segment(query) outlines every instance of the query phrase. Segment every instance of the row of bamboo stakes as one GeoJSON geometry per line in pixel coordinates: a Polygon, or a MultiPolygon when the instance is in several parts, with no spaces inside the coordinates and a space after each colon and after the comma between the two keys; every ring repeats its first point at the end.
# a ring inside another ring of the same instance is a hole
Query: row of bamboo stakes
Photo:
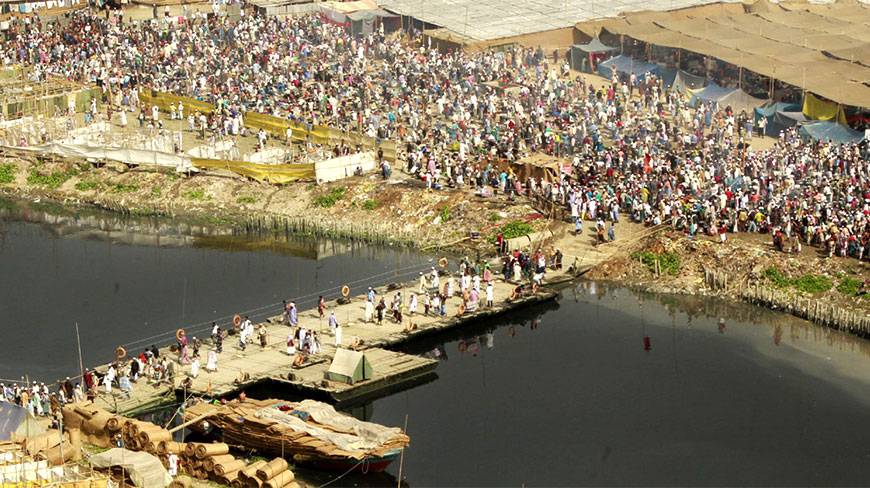
{"type": "Polygon", "coordinates": [[[224,443],[186,443],[173,441],[173,432],[153,423],[121,417],[89,404],[79,404],[63,407],[64,424],[70,429],[80,429],[88,442],[101,447],[110,447],[119,436],[125,448],[134,451],[144,451],[159,458],[168,469],[170,454],[178,457],[178,470],[190,477],[179,476],[171,483],[170,488],[190,488],[192,478],[212,481],[235,488],[299,488],[286,460],[279,458],[268,461],[258,461],[251,464],[230,454],[230,446],[224,443]]]}

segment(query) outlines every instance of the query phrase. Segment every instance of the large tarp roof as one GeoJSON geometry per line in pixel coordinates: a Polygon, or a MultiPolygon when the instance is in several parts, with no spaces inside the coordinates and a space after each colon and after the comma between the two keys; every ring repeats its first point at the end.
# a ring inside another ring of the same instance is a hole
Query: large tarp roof
{"type": "Polygon", "coordinates": [[[850,2],[827,10],[821,6],[794,2],[778,5],[762,0],[751,5],[720,4],[669,12],[648,12],[629,14],[616,18],[578,25],[577,29],[594,36],[603,30],[613,34],[624,35],[650,44],[687,50],[715,58],[802,88],[842,104],[870,108],[870,60],[866,57],[870,49],[870,7],[850,2]]]}
{"type": "Polygon", "coordinates": [[[858,131],[853,130],[839,123],[827,121],[819,121],[811,123],[803,124],[800,129],[801,134],[814,140],[826,142],[829,141],[840,144],[853,143],[860,143],[864,138],[864,134],[858,131]]]}

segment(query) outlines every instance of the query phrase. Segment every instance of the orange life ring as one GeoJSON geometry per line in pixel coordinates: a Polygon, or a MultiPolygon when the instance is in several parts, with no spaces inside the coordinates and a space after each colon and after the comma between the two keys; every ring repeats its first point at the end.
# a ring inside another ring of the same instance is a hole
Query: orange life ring
{"type": "Polygon", "coordinates": [[[464,314],[466,309],[464,303],[461,303],[458,308],[457,316],[460,316],[464,314]]]}
{"type": "Polygon", "coordinates": [[[448,263],[448,261],[446,257],[441,257],[438,262],[439,266],[443,268],[447,267],[448,263]]]}
{"type": "Polygon", "coordinates": [[[126,349],[122,346],[118,346],[115,351],[115,356],[117,360],[120,360],[126,358],[127,354],[127,353],[126,349]]]}
{"type": "Polygon", "coordinates": [[[346,285],[344,285],[341,290],[341,294],[346,298],[350,295],[350,288],[346,285]]]}
{"type": "Polygon", "coordinates": [[[232,321],[233,325],[237,328],[241,325],[242,319],[240,315],[236,314],[233,318],[232,321]]]}
{"type": "Polygon", "coordinates": [[[186,334],[183,328],[179,328],[176,332],[176,336],[175,334],[176,339],[180,342],[182,341],[182,336],[183,338],[186,334]]]}

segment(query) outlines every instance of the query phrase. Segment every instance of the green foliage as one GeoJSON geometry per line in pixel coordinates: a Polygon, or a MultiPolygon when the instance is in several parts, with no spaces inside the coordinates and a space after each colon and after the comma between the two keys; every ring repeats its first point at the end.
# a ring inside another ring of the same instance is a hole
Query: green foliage
{"type": "Polygon", "coordinates": [[[15,175],[17,168],[17,166],[13,164],[0,164],[0,184],[5,184],[12,183],[15,179],[15,175]]]}
{"type": "Polygon", "coordinates": [[[71,177],[77,175],[78,171],[74,169],[70,169],[65,171],[55,171],[47,175],[40,173],[37,169],[32,169],[27,179],[27,184],[38,186],[44,186],[53,189],[58,188],[71,177]]]}
{"type": "Polygon", "coordinates": [[[640,261],[652,271],[656,271],[656,263],[658,263],[658,267],[661,272],[675,276],[679,274],[681,263],[680,257],[677,253],[671,252],[666,252],[658,253],[650,251],[640,251],[632,253],[631,257],[640,261]]]}
{"type": "Polygon", "coordinates": [[[837,286],[837,290],[841,293],[848,296],[857,296],[860,289],[863,283],[862,281],[848,276],[844,276],[840,281],[837,286]]]}
{"type": "Polygon", "coordinates": [[[86,191],[97,190],[102,189],[103,186],[101,182],[93,180],[83,180],[75,184],[76,190],[81,191],[86,191]]]}
{"type": "Polygon", "coordinates": [[[380,204],[377,200],[368,199],[363,202],[362,208],[369,211],[374,210],[378,208],[380,204]]]}
{"type": "Polygon", "coordinates": [[[131,193],[139,190],[139,186],[135,184],[127,184],[119,183],[112,186],[110,191],[113,193],[131,193]]]}
{"type": "Polygon", "coordinates": [[[439,214],[441,222],[446,222],[450,220],[451,216],[449,207],[445,206],[446,207],[443,207],[439,214]]]}
{"type": "Polygon", "coordinates": [[[151,196],[154,197],[160,197],[162,194],[162,188],[158,186],[154,186],[151,190],[151,196]]]}
{"type": "Polygon", "coordinates": [[[328,208],[334,206],[344,196],[346,192],[346,188],[333,188],[330,192],[324,195],[319,196],[314,198],[314,204],[320,207],[324,208],[328,208]]]}
{"type": "Polygon", "coordinates": [[[252,204],[256,203],[257,199],[257,198],[251,195],[242,195],[244,196],[239,196],[236,200],[238,204],[252,204]]]}
{"type": "Polygon", "coordinates": [[[200,189],[195,189],[186,192],[182,195],[187,199],[192,200],[205,200],[205,194],[204,190],[200,189]]]}
{"type": "Polygon", "coordinates": [[[502,219],[501,215],[497,212],[493,212],[489,214],[488,220],[491,222],[498,222],[502,220],[502,219]]]}
{"type": "Polygon", "coordinates": [[[831,289],[834,285],[833,280],[829,277],[822,275],[810,274],[806,274],[796,278],[790,278],[775,266],[769,266],[761,274],[777,288],[793,288],[799,291],[812,294],[822,293],[831,289]]]}
{"type": "Polygon", "coordinates": [[[772,284],[778,288],[784,288],[789,287],[791,283],[790,279],[783,274],[776,266],[770,266],[763,271],[762,274],[767,279],[772,282],[772,284]]]}
{"type": "Polygon", "coordinates": [[[822,275],[807,274],[793,280],[793,287],[804,292],[813,294],[826,292],[832,288],[834,284],[832,279],[826,276],[822,275]]]}
{"type": "Polygon", "coordinates": [[[529,224],[525,222],[513,221],[501,226],[498,231],[502,234],[505,239],[511,239],[527,235],[533,232],[533,227],[529,224]]]}

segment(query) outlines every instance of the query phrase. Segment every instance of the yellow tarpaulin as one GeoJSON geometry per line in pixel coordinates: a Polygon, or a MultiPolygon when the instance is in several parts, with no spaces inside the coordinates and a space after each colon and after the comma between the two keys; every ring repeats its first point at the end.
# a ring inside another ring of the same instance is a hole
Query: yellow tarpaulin
{"type": "Polygon", "coordinates": [[[847,125],[846,117],[842,105],[829,101],[825,101],[817,97],[810,93],[805,94],[802,114],[811,120],[835,121],[843,125],[847,125]]]}
{"type": "Polygon", "coordinates": [[[146,105],[157,105],[161,111],[167,113],[171,112],[172,107],[177,107],[180,100],[186,113],[194,113],[197,111],[208,114],[214,111],[214,106],[210,103],[198,100],[188,97],[184,97],[162,92],[153,92],[147,89],[140,91],[139,99],[146,105]]]}
{"type": "Polygon", "coordinates": [[[314,163],[304,164],[280,164],[276,165],[252,163],[250,162],[192,158],[192,165],[197,168],[204,169],[225,169],[256,180],[276,184],[284,184],[304,179],[315,179],[314,163]]]}

